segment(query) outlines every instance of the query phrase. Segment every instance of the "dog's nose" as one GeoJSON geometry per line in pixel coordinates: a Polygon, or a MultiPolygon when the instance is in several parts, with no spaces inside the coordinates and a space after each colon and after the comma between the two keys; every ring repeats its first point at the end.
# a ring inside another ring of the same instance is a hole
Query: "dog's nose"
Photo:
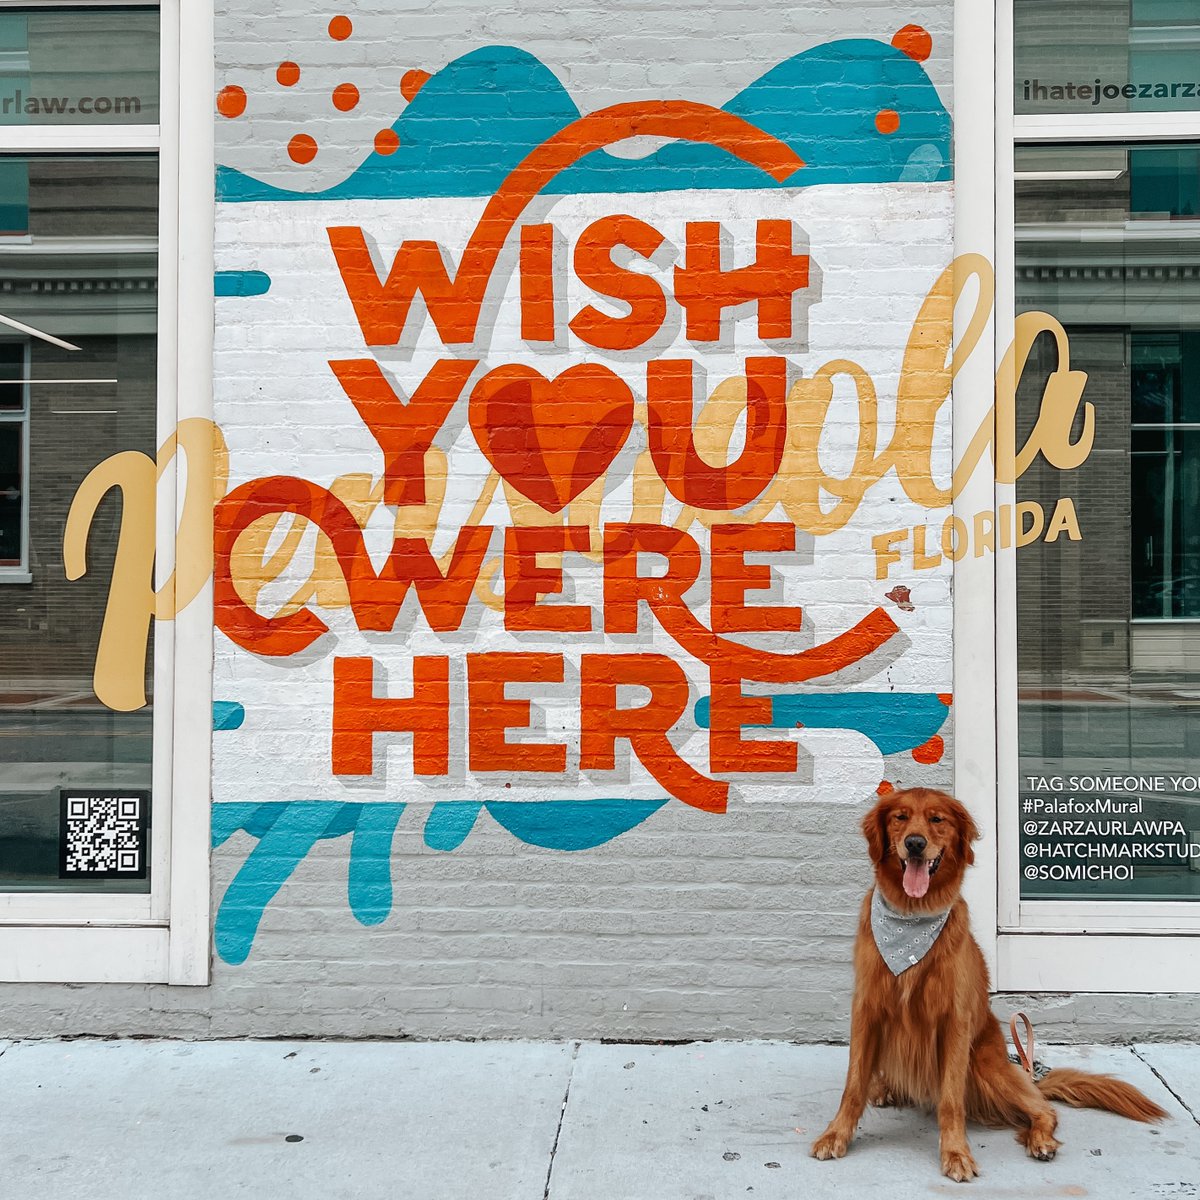
{"type": "Polygon", "coordinates": [[[927,839],[919,835],[910,835],[904,839],[905,846],[910,856],[922,856],[927,844],[927,839]]]}

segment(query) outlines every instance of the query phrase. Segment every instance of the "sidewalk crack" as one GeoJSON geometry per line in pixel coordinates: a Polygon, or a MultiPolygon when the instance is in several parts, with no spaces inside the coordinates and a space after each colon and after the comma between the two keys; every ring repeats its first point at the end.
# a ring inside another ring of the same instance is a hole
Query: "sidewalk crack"
{"type": "Polygon", "coordinates": [[[550,1154],[542,1200],[549,1200],[553,1168],[571,1089],[575,1064],[579,1051],[581,1043],[576,1041],[573,1045],[566,1086],[563,1097],[557,1126],[550,1154]]]}
{"type": "Polygon", "coordinates": [[[1191,1117],[1194,1123],[1200,1126],[1200,1117],[1174,1088],[1168,1082],[1161,1072],[1141,1054],[1135,1046],[1131,1046],[1130,1048],[1135,1057],[1144,1063],[1172,1096],[1191,1117]]]}

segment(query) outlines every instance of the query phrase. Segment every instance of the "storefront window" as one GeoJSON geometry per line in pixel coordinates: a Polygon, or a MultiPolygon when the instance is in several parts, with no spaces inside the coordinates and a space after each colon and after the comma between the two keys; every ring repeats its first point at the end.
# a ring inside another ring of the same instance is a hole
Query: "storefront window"
{"type": "MultiPolygon", "coordinates": [[[[1048,514],[1068,494],[1079,529],[1031,541],[1017,557],[1017,602],[1022,898],[1200,900],[1200,862],[1190,851],[1200,840],[1200,466],[1200,145],[1125,145],[1018,146],[1016,158],[1016,309],[1048,311],[1062,323],[1069,337],[1071,369],[1088,373],[1084,398],[1095,410],[1095,443],[1085,463],[1066,477],[1038,460],[1017,483],[1017,499],[1048,514]]],[[[1046,335],[1036,344],[1018,392],[1018,442],[1029,434],[1049,373],[1061,365],[1055,341],[1046,335]]]]}
{"type": "MultiPolygon", "coordinates": [[[[0,365],[0,891],[149,892],[153,723],[153,647],[145,664],[146,705],[135,711],[113,711],[96,696],[93,672],[126,505],[135,502],[114,487],[101,499],[86,535],[87,572],[69,580],[64,565],[64,535],[73,498],[87,475],[112,455],[135,451],[153,457],[157,443],[158,155],[99,153],[0,155],[0,365]]],[[[101,13],[88,9],[80,26],[101,13]]]]}
{"type": "Polygon", "coordinates": [[[0,125],[156,124],[159,120],[158,42],[159,14],[157,7],[118,7],[40,6],[16,9],[0,9],[0,125]]]}
{"type": "Polygon", "coordinates": [[[212,425],[210,359],[213,316],[211,145],[214,94],[211,7],[186,0],[106,4],[95,0],[0,3],[0,978],[21,980],[204,983],[208,977],[211,607],[201,585],[208,568],[212,425]]]}
{"type": "Polygon", "coordinates": [[[1200,110],[1200,12],[1194,0],[1089,0],[1085,7],[1076,0],[1014,0],[1015,56],[1014,100],[1017,114],[1069,114],[1200,110]]]}

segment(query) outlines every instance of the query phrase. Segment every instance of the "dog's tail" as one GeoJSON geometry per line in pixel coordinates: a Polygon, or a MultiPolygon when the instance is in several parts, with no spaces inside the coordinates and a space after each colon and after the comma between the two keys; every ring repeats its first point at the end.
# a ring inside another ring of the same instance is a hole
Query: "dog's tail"
{"type": "Polygon", "coordinates": [[[1093,1108],[1108,1111],[1137,1121],[1148,1122],[1160,1120],[1168,1115],[1167,1111],[1130,1084],[1109,1075],[1092,1074],[1069,1068],[1051,1069],[1036,1085],[1047,1099],[1060,1101],[1077,1108],[1093,1108]]]}

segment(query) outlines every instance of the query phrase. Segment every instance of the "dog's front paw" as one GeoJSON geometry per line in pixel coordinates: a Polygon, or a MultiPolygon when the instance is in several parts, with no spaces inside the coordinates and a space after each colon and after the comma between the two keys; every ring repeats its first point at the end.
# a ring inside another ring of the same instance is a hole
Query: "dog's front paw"
{"type": "Polygon", "coordinates": [[[850,1138],[845,1134],[832,1126],[814,1142],[811,1151],[811,1155],[819,1160],[826,1160],[844,1157],[847,1151],[850,1138]]]}
{"type": "Polygon", "coordinates": [[[979,1174],[974,1159],[968,1150],[946,1150],[942,1152],[941,1162],[943,1174],[954,1181],[963,1182],[970,1181],[979,1174]]]}
{"type": "Polygon", "coordinates": [[[1049,1133],[1042,1131],[1033,1130],[1025,1132],[1019,1139],[1025,1146],[1029,1156],[1039,1161],[1047,1162],[1054,1159],[1061,1143],[1049,1133]]]}

